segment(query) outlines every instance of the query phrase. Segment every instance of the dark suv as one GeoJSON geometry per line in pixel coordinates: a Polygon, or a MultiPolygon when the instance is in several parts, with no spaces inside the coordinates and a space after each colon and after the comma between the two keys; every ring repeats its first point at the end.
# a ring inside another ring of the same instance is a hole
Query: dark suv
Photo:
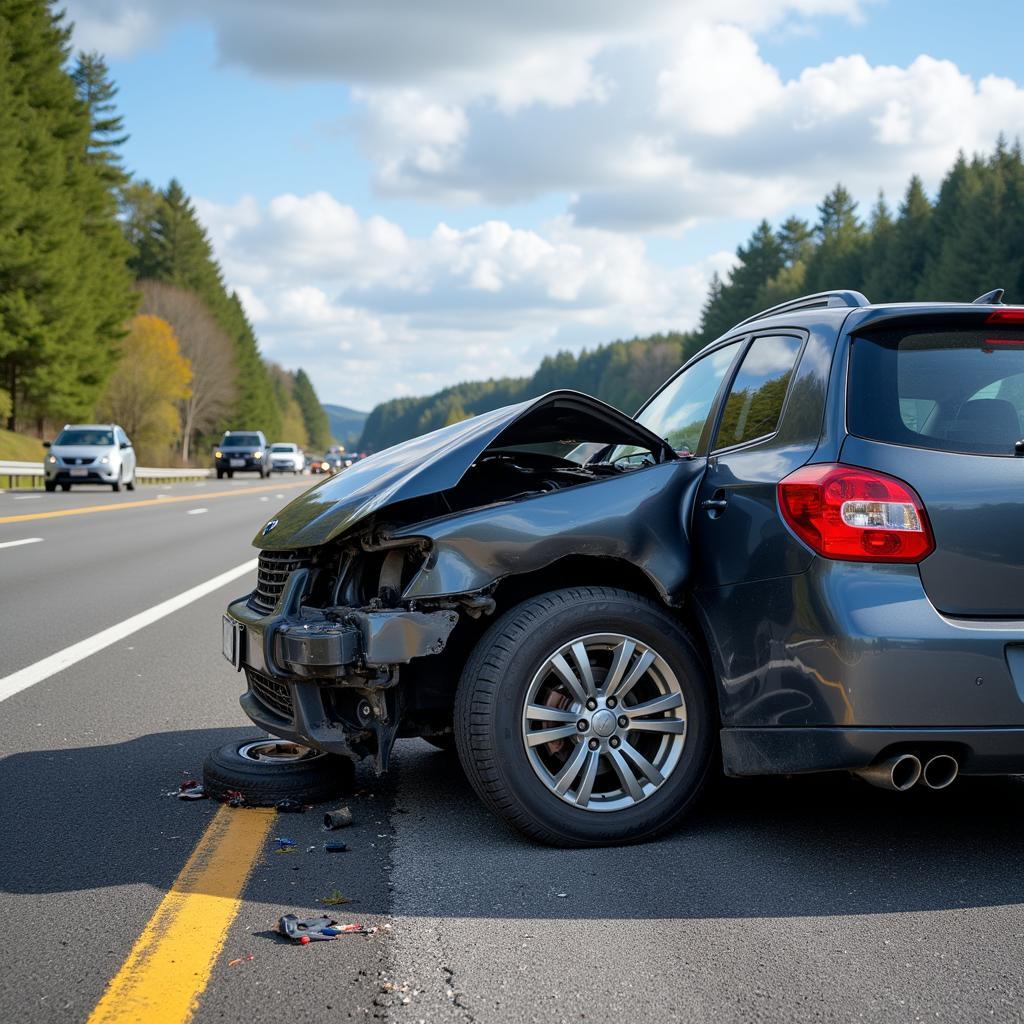
{"type": "Polygon", "coordinates": [[[262,431],[225,431],[221,442],[214,451],[214,461],[217,478],[221,479],[225,475],[231,478],[235,472],[253,471],[258,472],[261,477],[269,476],[271,469],[268,443],[262,431]]]}
{"type": "Polygon", "coordinates": [[[370,457],[293,501],[261,530],[258,589],[229,605],[224,651],[246,674],[245,712],[268,732],[335,754],[373,758],[383,771],[396,736],[420,736],[440,747],[455,746],[473,787],[489,806],[532,837],[568,846],[620,842],[653,835],[681,819],[720,760],[729,775],[850,770],[885,788],[944,787],[962,774],[1024,773],[1024,342],[1024,309],[1000,305],[1001,291],[966,303],[872,305],[857,292],[827,292],[784,304],[743,322],[694,357],[632,419],[581,393],[557,392],[447,427],[370,457]]]}

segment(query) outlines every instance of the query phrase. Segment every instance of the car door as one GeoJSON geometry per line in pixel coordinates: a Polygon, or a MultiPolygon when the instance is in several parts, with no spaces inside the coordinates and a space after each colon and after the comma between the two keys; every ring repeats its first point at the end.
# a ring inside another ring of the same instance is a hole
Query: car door
{"type": "Polygon", "coordinates": [[[719,408],[709,448],[707,468],[697,495],[693,526],[696,556],[694,584],[699,587],[712,587],[797,573],[806,567],[807,554],[790,536],[777,512],[776,486],[780,480],[811,458],[820,433],[822,404],[808,416],[807,403],[823,403],[823,386],[803,391],[794,402],[794,384],[807,338],[795,330],[753,336],[747,344],[719,408]],[[786,429],[788,403],[794,404],[791,429],[786,429]]]}

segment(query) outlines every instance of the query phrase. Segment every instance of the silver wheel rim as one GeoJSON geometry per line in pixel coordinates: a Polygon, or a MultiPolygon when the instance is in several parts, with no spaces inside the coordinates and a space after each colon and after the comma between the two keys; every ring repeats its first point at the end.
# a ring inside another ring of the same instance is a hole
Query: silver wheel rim
{"type": "Polygon", "coordinates": [[[239,756],[252,761],[266,763],[291,763],[301,761],[310,761],[324,756],[323,752],[287,740],[271,739],[256,741],[245,744],[239,748],[239,756]]]}
{"type": "Polygon", "coordinates": [[[679,681],[667,662],[650,646],[624,634],[606,633],[582,636],[559,647],[543,663],[530,682],[522,715],[522,738],[531,767],[548,790],[564,802],[586,811],[609,812],[632,808],[661,789],[678,766],[686,743],[686,704],[679,681]]]}

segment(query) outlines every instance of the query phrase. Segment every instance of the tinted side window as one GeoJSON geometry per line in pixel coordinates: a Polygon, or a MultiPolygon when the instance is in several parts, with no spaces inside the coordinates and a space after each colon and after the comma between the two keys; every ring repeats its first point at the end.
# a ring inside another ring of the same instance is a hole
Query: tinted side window
{"type": "Polygon", "coordinates": [[[677,451],[696,451],[706,421],[721,384],[735,357],[740,343],[735,342],[716,350],[693,364],[668,384],[641,412],[637,418],[640,423],[668,442],[677,451]]]}
{"type": "Polygon", "coordinates": [[[770,435],[777,429],[789,385],[802,345],[801,339],[788,336],[766,336],[755,339],[746,353],[734,379],[725,403],[714,448],[728,447],[770,435]]]}
{"type": "Polygon", "coordinates": [[[1014,455],[1014,443],[1024,435],[1024,335],[994,328],[975,330],[919,330],[912,332],[886,332],[853,339],[848,397],[848,427],[854,434],[878,441],[970,454],[1014,455]]]}

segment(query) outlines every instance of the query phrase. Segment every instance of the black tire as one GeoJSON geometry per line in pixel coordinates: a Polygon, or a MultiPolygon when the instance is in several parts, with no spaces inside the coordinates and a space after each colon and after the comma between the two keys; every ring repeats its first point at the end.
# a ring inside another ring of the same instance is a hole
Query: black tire
{"type": "Polygon", "coordinates": [[[126,484],[126,489],[131,492],[134,492],[136,488],[136,480],[134,470],[132,476],[126,484]]]}
{"type": "Polygon", "coordinates": [[[716,749],[717,717],[708,672],[687,631],[660,605],[627,591],[603,587],[579,587],[548,593],[523,602],[502,615],[481,638],[465,666],[456,697],[454,723],[459,758],[472,786],[486,805],[527,836],[550,845],[572,847],[614,845],[646,840],[675,827],[694,806],[710,774],[716,749]],[[686,740],[674,768],[657,790],[625,809],[597,811],[578,808],[551,792],[532,767],[522,735],[522,715],[529,685],[545,660],[565,644],[577,638],[596,633],[621,633],[655,649],[675,675],[685,700],[686,740]]]}
{"type": "Polygon", "coordinates": [[[59,485],[63,492],[70,492],[71,488],[71,483],[63,483],[59,485]]]}
{"type": "Polygon", "coordinates": [[[309,759],[279,763],[256,761],[243,756],[239,751],[251,743],[267,742],[266,736],[238,740],[213,750],[205,760],[203,770],[205,793],[214,799],[227,800],[235,793],[241,793],[247,806],[274,806],[284,800],[293,800],[302,804],[314,804],[329,801],[351,791],[355,765],[347,758],[317,752],[309,759]]]}
{"type": "Polygon", "coordinates": [[[112,491],[116,492],[120,492],[122,488],[122,484],[120,480],[111,483],[112,491]]]}
{"type": "Polygon", "coordinates": [[[44,484],[45,491],[51,493],[55,491],[57,486],[56,482],[52,481],[45,481],[44,484]]]}
{"type": "Polygon", "coordinates": [[[216,471],[216,476],[218,480],[223,478],[224,474],[223,470],[218,468],[216,471]]]}
{"type": "Polygon", "coordinates": [[[234,474],[234,470],[230,470],[226,472],[229,479],[233,479],[234,474]]]}

